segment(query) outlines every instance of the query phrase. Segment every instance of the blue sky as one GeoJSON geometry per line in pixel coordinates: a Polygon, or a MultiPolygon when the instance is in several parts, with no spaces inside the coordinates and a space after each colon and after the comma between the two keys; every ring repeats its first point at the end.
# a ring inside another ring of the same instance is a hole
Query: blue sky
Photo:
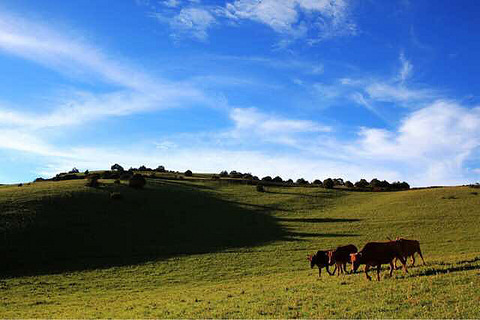
{"type": "Polygon", "coordinates": [[[0,183],[29,181],[39,176],[47,177],[74,167],[84,170],[103,169],[117,162],[127,167],[164,165],[167,169],[212,172],[231,170],[296,179],[302,177],[308,180],[341,177],[348,180],[371,179],[404,180],[415,186],[463,184],[480,181],[480,113],[479,50],[480,3],[476,1],[448,1],[250,0],[207,1],[203,0],[47,1],[6,0],[0,3],[0,173],[0,183]]]}

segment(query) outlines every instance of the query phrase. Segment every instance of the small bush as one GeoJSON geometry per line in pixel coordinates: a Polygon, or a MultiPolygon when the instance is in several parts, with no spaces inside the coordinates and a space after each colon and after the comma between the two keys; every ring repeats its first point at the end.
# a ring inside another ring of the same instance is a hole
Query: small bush
{"type": "Polygon", "coordinates": [[[187,177],[192,177],[193,174],[191,170],[186,170],[188,171],[185,171],[184,175],[187,177]]]}
{"type": "Polygon", "coordinates": [[[323,181],[323,187],[326,189],[333,189],[334,185],[334,181],[330,178],[328,178],[323,181]]]}
{"type": "Polygon", "coordinates": [[[264,186],[259,184],[259,185],[256,186],[256,191],[259,192],[265,192],[264,186]]]}
{"type": "Polygon", "coordinates": [[[283,181],[283,180],[280,176],[276,176],[272,181],[278,183],[282,183],[283,181]]]}
{"type": "Polygon", "coordinates": [[[133,175],[129,173],[125,173],[120,176],[120,180],[127,181],[131,179],[133,175]]]}
{"type": "Polygon", "coordinates": [[[298,178],[300,179],[297,179],[296,184],[301,185],[305,185],[309,183],[308,181],[302,178],[298,178]]]}
{"type": "Polygon", "coordinates": [[[40,177],[37,178],[33,181],[36,182],[41,182],[46,181],[44,178],[40,177]]]}
{"type": "Polygon", "coordinates": [[[228,173],[225,169],[224,171],[221,171],[219,175],[221,177],[228,177],[228,173]]]}
{"type": "Polygon", "coordinates": [[[118,179],[116,179],[114,182],[114,184],[118,184],[116,185],[121,184],[121,181],[118,179]]]}
{"type": "Polygon", "coordinates": [[[99,181],[97,180],[101,177],[97,174],[93,174],[95,175],[91,175],[87,176],[87,181],[84,186],[91,187],[95,188],[99,186],[99,181]]]}
{"type": "Polygon", "coordinates": [[[154,170],[161,173],[162,173],[166,172],[165,167],[161,165],[159,166],[154,170]]]}
{"type": "Polygon", "coordinates": [[[67,173],[72,174],[74,174],[79,173],[79,170],[75,167],[67,173]]]}
{"type": "Polygon", "coordinates": [[[124,168],[118,164],[117,163],[111,166],[111,168],[112,171],[118,171],[123,172],[124,170],[124,168]]]}
{"type": "Polygon", "coordinates": [[[110,194],[110,198],[113,200],[119,200],[123,199],[123,195],[121,193],[117,192],[113,192],[111,193],[110,194]]]}
{"type": "Polygon", "coordinates": [[[266,176],[264,177],[260,180],[267,182],[271,182],[273,180],[270,176],[266,176]]]}
{"type": "Polygon", "coordinates": [[[213,180],[218,180],[221,178],[219,176],[215,175],[214,175],[210,178],[213,180]]]}
{"type": "Polygon", "coordinates": [[[131,187],[137,189],[141,189],[145,186],[146,182],[145,178],[140,174],[135,174],[134,176],[129,179],[129,187],[131,187]]]}

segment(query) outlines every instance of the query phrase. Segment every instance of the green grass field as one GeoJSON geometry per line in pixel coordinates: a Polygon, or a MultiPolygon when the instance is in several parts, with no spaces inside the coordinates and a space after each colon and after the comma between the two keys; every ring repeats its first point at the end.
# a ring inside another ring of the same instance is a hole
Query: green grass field
{"type": "Polygon", "coordinates": [[[84,187],[85,180],[34,183],[21,186],[0,186],[0,235],[2,259],[0,282],[0,318],[310,318],[480,318],[480,195],[471,187],[458,187],[389,192],[354,192],[308,187],[267,187],[265,193],[257,193],[254,186],[205,180],[201,181],[149,180],[145,190],[135,190],[106,180],[99,189],[84,187]],[[386,240],[398,236],[419,240],[427,265],[410,268],[407,275],[398,269],[390,279],[385,265],[380,282],[366,280],[363,273],[318,277],[318,269],[310,269],[306,254],[351,243],[360,248],[369,241],[386,240]],[[110,192],[121,192],[125,199],[110,200],[110,192]]]}

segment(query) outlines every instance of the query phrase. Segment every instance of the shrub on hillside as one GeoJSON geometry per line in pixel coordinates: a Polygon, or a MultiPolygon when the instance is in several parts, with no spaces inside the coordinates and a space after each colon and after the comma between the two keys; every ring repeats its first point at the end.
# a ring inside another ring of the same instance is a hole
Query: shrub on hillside
{"type": "Polygon", "coordinates": [[[282,183],[283,181],[283,180],[280,176],[276,176],[276,177],[272,179],[272,181],[278,183],[282,183]]]}
{"type": "Polygon", "coordinates": [[[323,187],[326,189],[333,189],[334,185],[334,183],[333,179],[329,178],[328,178],[323,181],[323,187]]]}
{"type": "Polygon", "coordinates": [[[111,166],[111,168],[112,171],[118,171],[123,172],[124,170],[124,168],[118,164],[117,163],[111,166]]]}
{"type": "Polygon", "coordinates": [[[192,177],[193,174],[191,170],[186,170],[188,171],[185,171],[184,175],[188,177],[192,177]]]}
{"type": "Polygon", "coordinates": [[[256,191],[259,192],[264,192],[265,190],[263,185],[259,184],[256,186],[256,191]]]}
{"type": "Polygon", "coordinates": [[[161,173],[167,172],[166,171],[165,169],[164,166],[160,165],[154,170],[161,173]]]}
{"type": "Polygon", "coordinates": [[[287,181],[286,179],[286,183],[292,185],[294,184],[294,181],[292,179],[288,179],[287,181]]]}
{"type": "Polygon", "coordinates": [[[133,175],[129,180],[129,187],[135,188],[137,189],[141,189],[145,186],[146,182],[146,179],[140,174],[137,174],[133,175]]]}
{"type": "Polygon", "coordinates": [[[100,177],[103,179],[119,179],[122,174],[120,171],[105,171],[101,173],[100,177]]]}
{"type": "Polygon", "coordinates": [[[100,175],[96,174],[91,174],[86,177],[87,181],[86,180],[85,186],[89,187],[93,187],[95,188],[99,186],[99,181],[100,175]]]}
{"type": "Polygon", "coordinates": [[[88,175],[90,173],[88,169],[86,171],[85,169],[84,175],[88,175]]]}
{"type": "Polygon", "coordinates": [[[34,182],[42,182],[47,180],[41,177],[39,177],[35,179],[34,182]]]}
{"type": "Polygon", "coordinates": [[[266,176],[261,179],[261,180],[265,182],[271,182],[273,180],[270,176],[266,176]]]}
{"type": "Polygon", "coordinates": [[[232,178],[242,178],[243,176],[244,175],[240,172],[234,171],[236,170],[232,170],[229,174],[228,176],[232,178]]]}
{"type": "Polygon", "coordinates": [[[118,179],[116,179],[114,182],[114,184],[118,184],[116,185],[121,184],[121,181],[118,179]]]}
{"type": "Polygon", "coordinates": [[[315,179],[312,184],[318,186],[322,186],[323,184],[321,180],[317,179],[315,179]]]}
{"type": "Polygon", "coordinates": [[[131,179],[133,175],[129,173],[124,173],[120,175],[119,179],[125,181],[127,181],[131,179]]]}
{"type": "Polygon", "coordinates": [[[119,200],[123,199],[123,195],[121,193],[117,192],[113,192],[111,193],[110,194],[110,198],[113,200],[119,200]]]}
{"type": "Polygon", "coordinates": [[[365,179],[362,179],[358,181],[353,185],[357,188],[366,188],[370,185],[369,184],[365,179]]]}
{"type": "Polygon", "coordinates": [[[334,186],[343,186],[345,184],[343,179],[341,178],[337,178],[333,179],[333,182],[334,186]]]}
{"type": "Polygon", "coordinates": [[[212,175],[211,179],[214,180],[218,180],[221,178],[217,175],[212,175]]]}
{"type": "Polygon", "coordinates": [[[345,184],[346,187],[352,189],[350,188],[354,188],[354,184],[352,182],[348,181],[346,181],[345,184]]]}
{"type": "Polygon", "coordinates": [[[309,183],[308,181],[302,178],[298,178],[300,179],[297,179],[296,184],[301,185],[305,185],[309,183]]]}
{"type": "Polygon", "coordinates": [[[67,173],[71,174],[75,174],[79,173],[79,170],[75,167],[67,173]]]}
{"type": "Polygon", "coordinates": [[[228,173],[225,169],[224,171],[221,171],[219,175],[221,177],[228,177],[228,173]]]}

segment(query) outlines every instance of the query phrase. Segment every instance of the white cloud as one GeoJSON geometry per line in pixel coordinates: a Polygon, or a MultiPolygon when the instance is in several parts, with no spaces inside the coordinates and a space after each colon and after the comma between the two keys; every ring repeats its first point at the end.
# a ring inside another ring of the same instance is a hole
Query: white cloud
{"type": "Polygon", "coordinates": [[[406,59],[404,53],[402,52],[399,57],[401,64],[401,68],[399,72],[399,79],[403,84],[411,75],[413,70],[413,66],[410,62],[410,61],[406,59]]]}
{"type": "Polygon", "coordinates": [[[364,128],[360,133],[361,138],[356,145],[351,147],[352,151],[359,156],[374,160],[379,160],[406,165],[413,181],[416,185],[437,184],[449,184],[464,183],[466,179],[464,166],[465,162],[480,145],[480,108],[469,109],[461,106],[454,102],[439,100],[426,107],[414,112],[404,119],[398,129],[394,132],[383,129],[364,128]]]}
{"type": "Polygon", "coordinates": [[[295,120],[287,119],[263,113],[254,108],[236,108],[231,111],[230,116],[235,125],[234,132],[255,132],[261,135],[268,135],[287,134],[311,132],[328,132],[333,131],[331,127],[318,124],[318,123],[308,120],[295,120]]]}
{"type": "Polygon", "coordinates": [[[227,18],[238,21],[244,19],[252,20],[267,25],[275,31],[282,34],[287,34],[296,38],[300,38],[306,36],[309,32],[313,33],[311,42],[342,35],[350,35],[356,33],[356,26],[349,18],[349,6],[347,0],[319,0],[315,1],[309,0],[236,0],[226,4],[225,9],[223,13],[227,18]]]}
{"type": "Polygon", "coordinates": [[[215,17],[207,10],[199,8],[184,8],[172,19],[170,23],[171,27],[175,30],[174,36],[177,37],[182,34],[186,33],[199,40],[204,41],[208,38],[208,30],[216,21],[215,17]]]}

